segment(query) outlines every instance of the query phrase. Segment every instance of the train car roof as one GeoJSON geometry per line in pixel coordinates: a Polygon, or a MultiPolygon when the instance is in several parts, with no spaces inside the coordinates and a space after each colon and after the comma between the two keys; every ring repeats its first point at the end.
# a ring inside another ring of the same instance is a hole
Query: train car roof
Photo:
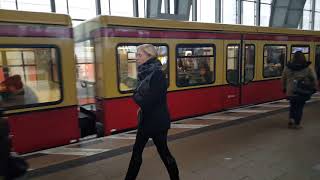
{"type": "Polygon", "coordinates": [[[234,25],[228,24],[210,23],[194,22],[173,20],[155,19],[140,18],[130,17],[122,17],[102,15],[86,21],[75,28],[75,35],[76,39],[80,39],[76,37],[89,38],[89,33],[93,30],[97,29],[100,27],[122,26],[131,27],[156,28],[161,29],[175,29],[189,30],[212,31],[226,31],[231,32],[254,33],[267,33],[278,34],[301,35],[311,35],[320,36],[320,31],[301,30],[297,29],[281,28],[266,27],[252,26],[241,25],[235,24],[234,25]]]}
{"type": "Polygon", "coordinates": [[[70,16],[68,15],[52,13],[34,12],[21,11],[9,10],[0,10],[0,23],[17,23],[38,24],[42,24],[68,26],[72,27],[72,22],[70,16]]]}

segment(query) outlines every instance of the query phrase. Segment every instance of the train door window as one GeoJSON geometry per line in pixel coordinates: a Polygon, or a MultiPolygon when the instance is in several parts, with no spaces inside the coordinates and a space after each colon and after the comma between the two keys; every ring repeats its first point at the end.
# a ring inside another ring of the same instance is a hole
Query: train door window
{"type": "Polygon", "coordinates": [[[303,45],[301,46],[297,45],[293,45],[291,48],[291,52],[290,61],[293,59],[294,55],[295,52],[300,51],[303,53],[307,61],[310,61],[310,47],[308,46],[303,46],[303,45]]]}
{"type": "Polygon", "coordinates": [[[252,81],[254,79],[255,63],[255,46],[253,45],[245,45],[245,51],[244,68],[244,82],[247,83],[250,81],[252,81]]]}
{"type": "Polygon", "coordinates": [[[81,105],[90,104],[94,103],[95,93],[95,76],[94,55],[94,50],[93,45],[90,40],[86,40],[88,41],[79,42],[75,44],[76,69],[77,81],[76,83],[78,99],[78,103],[81,105]]]}
{"type": "Polygon", "coordinates": [[[276,77],[280,77],[282,74],[283,69],[286,62],[286,60],[287,54],[286,56],[287,51],[287,47],[284,45],[265,45],[264,48],[263,68],[263,74],[264,78],[276,77]]]}
{"type": "MultiPolygon", "coordinates": [[[[136,57],[137,47],[142,44],[121,44],[117,46],[118,76],[118,87],[121,93],[125,93],[132,92],[132,90],[136,88],[137,80],[137,76],[138,72],[137,71],[136,57]]],[[[169,76],[168,73],[169,69],[168,68],[168,46],[166,45],[153,44],[157,50],[158,52],[158,59],[162,64],[162,69],[165,73],[166,75],[167,80],[169,76]]]]}
{"type": "Polygon", "coordinates": [[[176,54],[177,58],[176,59],[177,63],[176,70],[177,73],[176,77],[177,87],[196,86],[194,85],[212,84],[214,81],[214,76],[215,72],[214,71],[215,67],[214,63],[215,53],[215,45],[210,45],[184,44],[179,46],[178,44],[176,54]]]}
{"type": "Polygon", "coordinates": [[[238,84],[239,74],[239,68],[238,70],[239,64],[238,66],[239,58],[239,49],[240,45],[236,44],[238,45],[228,45],[227,48],[227,64],[226,62],[227,68],[226,66],[227,70],[226,78],[228,83],[233,84],[238,84]]]}
{"type": "Polygon", "coordinates": [[[318,80],[320,80],[320,45],[317,45],[316,47],[315,62],[315,69],[317,76],[318,80]]]}
{"type": "Polygon", "coordinates": [[[57,66],[57,55],[58,51],[57,48],[47,47],[16,47],[14,48],[0,47],[1,60],[0,69],[0,108],[20,108],[50,104],[56,104],[61,100],[62,96],[60,78],[57,76],[55,80],[54,74],[59,75],[59,69],[52,66],[57,66]]]}

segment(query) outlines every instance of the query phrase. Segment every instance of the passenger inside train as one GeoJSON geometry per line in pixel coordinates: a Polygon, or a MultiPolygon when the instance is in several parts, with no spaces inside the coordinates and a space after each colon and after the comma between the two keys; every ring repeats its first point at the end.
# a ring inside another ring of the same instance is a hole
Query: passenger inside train
{"type": "Polygon", "coordinates": [[[37,97],[31,88],[26,85],[23,84],[20,75],[14,75],[7,78],[3,81],[0,84],[0,90],[1,104],[0,106],[7,106],[5,107],[17,105],[34,104],[38,102],[38,98],[37,97]]]}
{"type": "Polygon", "coordinates": [[[285,54],[281,48],[275,47],[278,48],[278,49],[270,51],[269,52],[267,55],[267,56],[264,68],[264,72],[267,78],[268,77],[273,77],[280,76],[283,70],[284,65],[285,61],[285,54]]]}
{"type": "Polygon", "coordinates": [[[178,72],[177,85],[180,86],[187,86],[201,84],[208,84],[212,82],[213,73],[210,69],[210,58],[206,57],[203,57],[203,56],[205,52],[199,50],[193,55],[189,52],[186,53],[186,56],[177,59],[177,74],[178,72]]]}
{"type": "Polygon", "coordinates": [[[212,71],[211,73],[210,68],[208,64],[207,63],[203,63],[201,64],[200,65],[199,72],[201,79],[199,79],[199,83],[208,83],[212,82],[212,71]]]}

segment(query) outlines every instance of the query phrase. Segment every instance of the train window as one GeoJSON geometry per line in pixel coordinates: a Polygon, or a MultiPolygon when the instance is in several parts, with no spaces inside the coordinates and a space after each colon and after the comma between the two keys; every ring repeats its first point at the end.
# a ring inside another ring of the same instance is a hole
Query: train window
{"type": "Polygon", "coordinates": [[[293,45],[291,48],[291,56],[290,61],[292,60],[295,52],[300,51],[303,53],[307,61],[310,61],[310,47],[308,46],[303,46],[293,45]]]}
{"type": "Polygon", "coordinates": [[[89,40],[86,41],[75,43],[76,70],[76,75],[77,80],[76,85],[77,89],[78,103],[81,105],[87,104],[91,104],[95,102],[95,95],[94,91],[95,87],[95,73],[94,58],[94,54],[93,45],[89,40]]]}
{"type": "Polygon", "coordinates": [[[58,75],[57,54],[58,53],[56,48],[28,47],[18,48],[20,47],[12,48],[0,47],[1,60],[0,69],[0,108],[18,108],[34,106],[44,103],[54,103],[62,99],[61,86],[58,75]]]}
{"type": "Polygon", "coordinates": [[[227,82],[231,84],[238,84],[239,74],[238,68],[239,52],[239,45],[228,45],[227,48],[227,72],[226,79],[227,77],[227,82]]]}
{"type": "MultiPolygon", "coordinates": [[[[130,92],[134,89],[136,88],[137,80],[137,72],[136,57],[137,47],[142,44],[122,44],[117,47],[118,65],[118,85],[120,92],[125,93],[130,92]]],[[[168,46],[165,45],[153,44],[156,48],[158,52],[158,58],[159,60],[162,64],[162,70],[165,72],[167,80],[168,78],[168,46]]]]}
{"type": "Polygon", "coordinates": [[[176,70],[177,74],[177,79],[176,79],[178,87],[195,86],[195,85],[212,84],[214,81],[214,64],[215,46],[211,45],[199,45],[193,44],[188,45],[184,44],[185,45],[178,45],[176,53],[178,58],[176,58],[177,62],[176,70]]]}
{"type": "Polygon", "coordinates": [[[280,77],[282,74],[283,69],[286,62],[286,57],[287,47],[284,45],[265,45],[264,48],[264,57],[263,62],[264,60],[263,67],[263,74],[264,78],[276,77],[280,77]]]}
{"type": "Polygon", "coordinates": [[[315,63],[315,70],[319,81],[320,79],[320,45],[317,45],[316,48],[315,63]]]}
{"type": "Polygon", "coordinates": [[[253,45],[245,45],[245,52],[244,69],[244,82],[246,82],[246,83],[253,80],[254,79],[255,61],[255,46],[253,45]]]}

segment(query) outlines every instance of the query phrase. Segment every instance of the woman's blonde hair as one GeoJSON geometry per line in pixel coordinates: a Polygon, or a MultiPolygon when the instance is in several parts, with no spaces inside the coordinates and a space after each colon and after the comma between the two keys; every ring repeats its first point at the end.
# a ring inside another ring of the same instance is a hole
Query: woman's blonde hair
{"type": "Polygon", "coordinates": [[[158,53],[155,47],[151,44],[143,44],[139,46],[138,46],[137,50],[139,50],[139,49],[143,51],[151,57],[153,58],[157,58],[158,57],[158,53]]]}

